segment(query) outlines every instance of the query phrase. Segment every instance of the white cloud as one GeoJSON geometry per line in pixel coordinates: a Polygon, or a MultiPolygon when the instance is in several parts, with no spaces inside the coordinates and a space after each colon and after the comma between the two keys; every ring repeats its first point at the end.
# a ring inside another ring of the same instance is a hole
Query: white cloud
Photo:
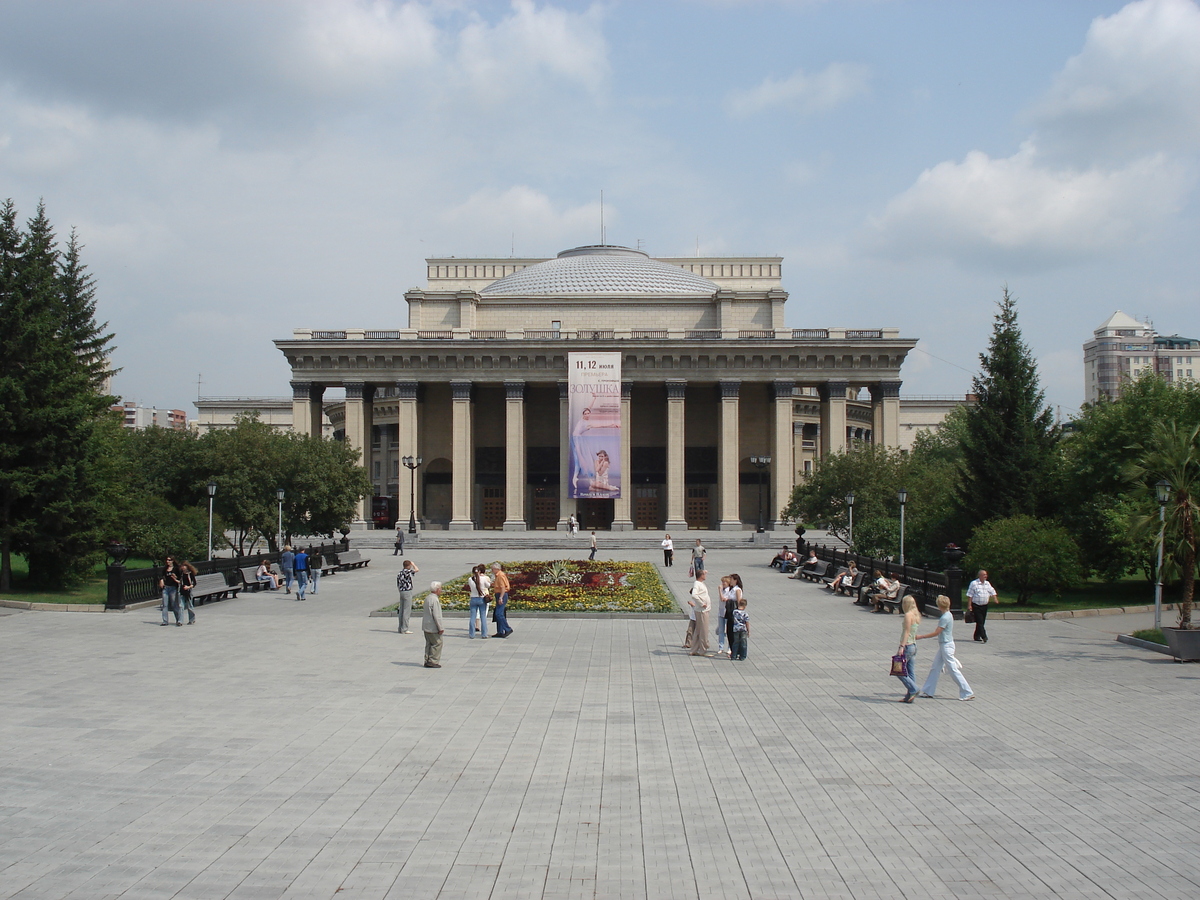
{"type": "Polygon", "coordinates": [[[1127,159],[1133,156],[1165,150],[1197,151],[1200,147],[1200,8],[1191,0],[1142,0],[1128,5],[1112,16],[1097,18],[1090,27],[1083,50],[1068,61],[1041,102],[1032,109],[1040,149],[1045,155],[1074,160],[1127,159]]]}
{"type": "MultiPolygon", "coordinates": [[[[502,191],[487,189],[475,192],[466,201],[441,213],[440,220],[468,242],[473,239],[492,246],[498,237],[514,235],[518,244],[525,247],[558,247],[571,239],[598,243],[600,223],[599,201],[560,209],[546,194],[524,185],[517,185],[502,191]]],[[[619,222],[619,211],[607,203],[604,212],[606,225],[612,226],[619,222]]]]}
{"type": "Polygon", "coordinates": [[[1165,215],[1175,211],[1188,178],[1182,168],[1159,154],[1115,170],[1050,168],[1042,165],[1035,148],[1029,143],[1011,157],[995,159],[979,151],[969,152],[962,162],[944,162],[923,172],[912,187],[891,201],[881,215],[870,220],[876,247],[889,254],[946,256],[962,260],[1022,265],[1034,268],[1085,258],[1143,236],[1165,215]]]}
{"type": "Polygon", "coordinates": [[[768,77],[757,86],[743,91],[731,91],[725,101],[725,107],[730,116],[747,117],[766,111],[789,110],[805,115],[826,112],[869,90],[871,73],[868,67],[858,64],[832,63],[823,70],[810,75],[799,69],[783,81],[768,77]]]}

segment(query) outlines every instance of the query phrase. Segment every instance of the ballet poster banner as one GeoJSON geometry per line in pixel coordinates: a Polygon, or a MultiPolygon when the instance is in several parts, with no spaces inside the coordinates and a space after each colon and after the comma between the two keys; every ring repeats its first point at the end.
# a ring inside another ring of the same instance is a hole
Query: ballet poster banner
{"type": "Polygon", "coordinates": [[[568,357],[569,376],[568,381],[570,439],[569,498],[574,499],[607,499],[621,496],[621,365],[620,352],[569,352],[568,357]]]}

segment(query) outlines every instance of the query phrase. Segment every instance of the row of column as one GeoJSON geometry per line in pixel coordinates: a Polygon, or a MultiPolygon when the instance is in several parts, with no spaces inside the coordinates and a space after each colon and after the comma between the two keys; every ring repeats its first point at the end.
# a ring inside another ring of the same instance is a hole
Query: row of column
{"type": "MultiPolygon", "coordinates": [[[[739,408],[740,380],[719,381],[718,476],[720,530],[740,530],[740,437],[739,408]]],[[[471,408],[471,382],[452,382],[452,530],[473,530],[474,441],[471,408]]],[[[506,505],[504,530],[525,530],[526,457],[524,381],[505,382],[506,505]]],[[[666,493],[666,530],[685,530],[685,400],[687,380],[667,380],[666,439],[667,476],[666,493]]],[[[772,522],[790,498],[794,475],[792,424],[793,381],[772,381],[769,446],[773,458],[770,501],[772,522]]],[[[363,382],[345,382],[345,440],[369,462],[375,385],[363,382]]],[[[821,398],[821,453],[825,455],[845,450],[848,381],[829,381],[818,387],[821,398]]],[[[631,382],[623,382],[621,402],[621,470],[627,480],[621,497],[615,500],[613,530],[633,530],[631,497],[631,382]]],[[[897,446],[900,382],[883,382],[871,386],[874,435],[886,446],[897,446]]],[[[293,430],[305,434],[321,434],[323,385],[293,381],[293,430]]],[[[417,382],[398,382],[399,455],[418,456],[417,382]]],[[[560,525],[566,525],[570,443],[567,383],[559,381],[560,427],[560,525]]],[[[370,497],[360,501],[359,520],[370,518],[370,497]]]]}

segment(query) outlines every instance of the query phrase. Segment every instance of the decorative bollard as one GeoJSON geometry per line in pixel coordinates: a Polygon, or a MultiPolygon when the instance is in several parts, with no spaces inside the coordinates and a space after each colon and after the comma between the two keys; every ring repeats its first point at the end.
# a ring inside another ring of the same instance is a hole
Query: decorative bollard
{"type": "Polygon", "coordinates": [[[947,587],[947,595],[951,601],[951,611],[961,617],[963,609],[963,571],[958,565],[965,556],[965,551],[953,543],[948,543],[942,553],[947,565],[946,573],[947,587]]]}
{"type": "Polygon", "coordinates": [[[125,578],[126,570],[124,563],[128,556],[128,548],[118,541],[112,540],[105,545],[105,552],[111,560],[106,567],[107,581],[106,609],[124,610],[125,606],[125,578]]]}

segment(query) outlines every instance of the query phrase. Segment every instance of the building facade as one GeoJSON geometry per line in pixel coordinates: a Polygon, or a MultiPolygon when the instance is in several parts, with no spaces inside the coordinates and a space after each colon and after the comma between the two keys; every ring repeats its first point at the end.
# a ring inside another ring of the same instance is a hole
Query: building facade
{"type": "MultiPolygon", "coordinates": [[[[197,432],[203,434],[211,431],[232,429],[236,424],[239,417],[255,415],[263,422],[280,431],[291,431],[293,427],[293,401],[288,397],[205,397],[193,402],[197,409],[197,417],[194,423],[197,432]]],[[[322,420],[320,434],[326,437],[333,436],[333,426],[326,415],[322,420]]]]}
{"type": "MultiPolygon", "coordinates": [[[[379,490],[406,519],[410,500],[425,528],[562,529],[572,513],[588,528],[685,530],[691,528],[731,530],[756,527],[760,494],[769,528],[776,525],[794,484],[816,457],[862,439],[899,446],[900,366],[915,342],[892,329],[786,328],[780,257],[653,259],[638,250],[604,245],[566,250],[554,259],[429,259],[427,286],[407,291],[408,328],[391,331],[298,331],[276,343],[291,365],[294,429],[317,434],[327,411],[336,432],[361,451],[379,490]],[[610,499],[571,500],[568,495],[568,353],[619,352],[622,495],[610,499]],[[346,399],[326,404],[325,391],[344,388],[346,399]],[[423,461],[411,474],[401,465],[405,457],[423,461]]],[[[372,498],[364,499],[359,515],[371,519],[372,498]]]]}
{"type": "Polygon", "coordinates": [[[186,412],[176,409],[171,410],[142,407],[135,401],[124,401],[110,408],[114,411],[121,414],[123,427],[130,430],[142,430],[155,427],[182,430],[186,430],[188,422],[186,412]]]}
{"type": "Polygon", "coordinates": [[[1147,372],[1154,372],[1168,382],[1193,381],[1200,375],[1200,340],[1182,337],[1178,335],[1164,336],[1157,333],[1150,321],[1140,322],[1119,310],[1094,331],[1094,338],[1083,345],[1084,357],[1085,401],[1091,405],[1102,399],[1115,400],[1120,396],[1122,384],[1147,372]]]}

